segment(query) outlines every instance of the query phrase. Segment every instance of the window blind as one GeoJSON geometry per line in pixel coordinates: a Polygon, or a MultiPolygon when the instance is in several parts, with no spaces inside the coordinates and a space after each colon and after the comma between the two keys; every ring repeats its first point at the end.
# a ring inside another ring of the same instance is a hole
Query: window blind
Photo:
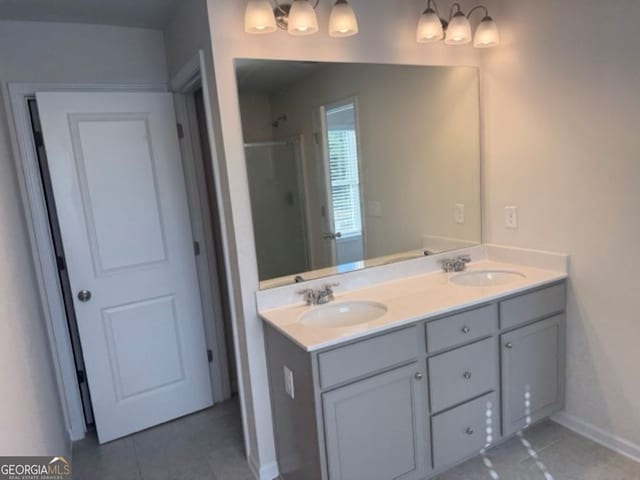
{"type": "Polygon", "coordinates": [[[329,169],[335,231],[340,233],[344,236],[360,235],[362,230],[361,209],[359,187],[358,154],[357,150],[356,131],[351,129],[328,130],[329,169]]]}

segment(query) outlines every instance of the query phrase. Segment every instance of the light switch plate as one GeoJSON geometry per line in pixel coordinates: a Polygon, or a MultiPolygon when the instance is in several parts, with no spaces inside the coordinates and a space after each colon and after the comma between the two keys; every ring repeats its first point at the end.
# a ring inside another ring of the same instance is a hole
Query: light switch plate
{"type": "Polygon", "coordinates": [[[505,227],[511,229],[518,229],[518,208],[515,206],[505,206],[505,227]]]}
{"type": "Polygon", "coordinates": [[[454,218],[455,222],[459,224],[464,224],[465,220],[464,204],[459,203],[455,205],[455,209],[454,218]]]}
{"type": "Polygon", "coordinates": [[[284,366],[284,375],[285,391],[293,400],[295,397],[294,382],[293,375],[292,371],[286,366],[284,366]]]}

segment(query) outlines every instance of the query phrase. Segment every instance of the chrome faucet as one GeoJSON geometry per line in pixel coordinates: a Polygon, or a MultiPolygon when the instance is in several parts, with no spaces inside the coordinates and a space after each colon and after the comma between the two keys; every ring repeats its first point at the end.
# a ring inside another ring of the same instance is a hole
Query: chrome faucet
{"type": "Polygon", "coordinates": [[[320,305],[325,304],[334,299],[334,294],[333,287],[339,286],[339,283],[333,283],[329,284],[325,284],[322,288],[317,291],[311,288],[305,289],[298,292],[302,295],[307,305],[320,305]]]}
{"type": "Polygon", "coordinates": [[[441,261],[442,267],[444,272],[460,272],[465,270],[467,263],[471,262],[471,258],[470,255],[460,255],[454,258],[446,258],[441,261]]]}
{"type": "Polygon", "coordinates": [[[325,284],[322,289],[316,292],[316,305],[325,304],[334,299],[334,293],[333,288],[340,284],[336,282],[337,283],[325,284]]]}

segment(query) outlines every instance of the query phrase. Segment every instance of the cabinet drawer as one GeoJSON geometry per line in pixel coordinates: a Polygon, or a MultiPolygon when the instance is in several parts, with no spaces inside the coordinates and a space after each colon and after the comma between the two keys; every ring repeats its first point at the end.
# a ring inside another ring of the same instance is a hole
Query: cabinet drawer
{"type": "Polygon", "coordinates": [[[491,393],[443,413],[432,417],[433,447],[434,468],[439,469],[445,467],[478,453],[483,448],[497,439],[499,412],[496,393],[491,393]]]}
{"type": "Polygon", "coordinates": [[[365,340],[332,350],[320,353],[318,359],[321,388],[327,388],[334,385],[388,368],[415,359],[420,351],[419,343],[422,339],[422,335],[418,335],[418,326],[411,327],[365,340]]]}
{"type": "Polygon", "coordinates": [[[437,412],[496,388],[498,363],[497,356],[497,342],[495,338],[491,338],[433,357],[429,359],[429,374],[431,398],[431,412],[437,412]]]}
{"type": "Polygon", "coordinates": [[[540,319],[553,314],[559,313],[565,310],[566,294],[566,288],[564,283],[546,288],[531,293],[522,295],[505,301],[500,302],[500,324],[501,328],[510,328],[533,320],[540,319]]]}
{"type": "Polygon", "coordinates": [[[427,351],[433,352],[447,348],[491,334],[497,329],[497,305],[493,304],[434,321],[427,324],[427,351]]]}

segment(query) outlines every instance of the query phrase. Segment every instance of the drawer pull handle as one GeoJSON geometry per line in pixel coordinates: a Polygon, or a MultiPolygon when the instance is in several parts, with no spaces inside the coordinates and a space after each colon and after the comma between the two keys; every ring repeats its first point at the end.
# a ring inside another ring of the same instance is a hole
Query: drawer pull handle
{"type": "Polygon", "coordinates": [[[505,344],[505,346],[507,349],[511,349],[513,348],[513,344],[510,342],[509,342],[505,344]]]}
{"type": "Polygon", "coordinates": [[[463,377],[466,379],[470,379],[472,375],[471,372],[466,371],[465,373],[464,371],[463,377]]]}
{"type": "Polygon", "coordinates": [[[473,435],[474,433],[474,429],[470,427],[468,427],[465,431],[466,434],[469,435],[473,435]]]}
{"type": "Polygon", "coordinates": [[[414,376],[416,380],[422,380],[423,377],[422,373],[418,372],[414,376]]]}
{"type": "Polygon", "coordinates": [[[470,331],[470,327],[466,326],[463,326],[461,330],[463,332],[461,333],[468,334],[470,331]]]}

